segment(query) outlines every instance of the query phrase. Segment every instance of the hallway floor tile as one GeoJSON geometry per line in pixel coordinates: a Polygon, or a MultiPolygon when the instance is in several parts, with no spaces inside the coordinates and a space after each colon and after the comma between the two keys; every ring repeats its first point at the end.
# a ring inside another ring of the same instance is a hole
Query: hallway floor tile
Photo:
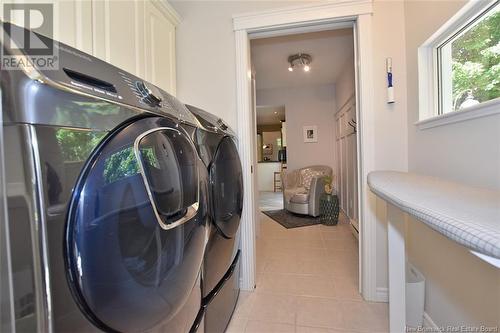
{"type": "MultiPolygon", "coordinates": [[[[388,308],[386,303],[373,303],[364,301],[358,292],[358,249],[357,240],[350,231],[350,227],[344,220],[336,226],[318,225],[287,230],[261,212],[260,217],[260,233],[257,239],[257,286],[254,292],[242,292],[233,318],[226,333],[257,332],[261,333],[274,332],[305,333],[388,332],[388,308]]],[[[276,196],[269,195],[266,201],[271,203],[276,196]]]]}

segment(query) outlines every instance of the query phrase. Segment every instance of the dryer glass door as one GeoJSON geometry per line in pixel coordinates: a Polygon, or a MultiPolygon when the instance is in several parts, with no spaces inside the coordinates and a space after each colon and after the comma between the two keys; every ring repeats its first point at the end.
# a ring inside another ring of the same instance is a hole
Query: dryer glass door
{"type": "Polygon", "coordinates": [[[105,331],[138,332],[160,327],[167,327],[174,316],[182,310],[193,290],[199,275],[205,244],[205,213],[198,209],[190,213],[189,208],[207,197],[200,183],[205,182],[197,172],[197,155],[188,136],[174,128],[175,124],[164,118],[145,118],[128,125],[107,138],[88,161],[75,190],[68,218],[65,247],[69,281],[74,297],[86,316],[97,326],[105,331]],[[182,219],[183,223],[168,224],[182,219]],[[136,147],[139,152],[139,159],[136,153],[136,147]]]}
{"type": "Polygon", "coordinates": [[[210,174],[213,216],[217,227],[225,237],[230,238],[234,237],[238,229],[241,216],[243,201],[243,184],[241,164],[236,146],[232,138],[226,136],[221,140],[211,165],[210,174]]]}
{"type": "Polygon", "coordinates": [[[198,196],[198,176],[197,153],[193,144],[179,130],[170,128],[158,128],[149,131],[138,137],[135,142],[135,155],[140,164],[140,168],[156,215],[162,228],[169,229],[188,221],[195,215],[199,207],[198,196]]]}

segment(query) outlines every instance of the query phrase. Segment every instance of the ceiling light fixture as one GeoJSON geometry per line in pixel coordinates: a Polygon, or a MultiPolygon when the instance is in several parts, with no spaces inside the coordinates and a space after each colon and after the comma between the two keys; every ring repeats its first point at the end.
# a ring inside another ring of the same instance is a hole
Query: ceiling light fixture
{"type": "Polygon", "coordinates": [[[289,64],[288,71],[293,72],[294,68],[297,67],[302,67],[302,68],[305,72],[309,72],[310,70],[310,65],[312,61],[312,57],[308,54],[302,53],[297,53],[299,54],[289,55],[288,60],[289,64]]]}

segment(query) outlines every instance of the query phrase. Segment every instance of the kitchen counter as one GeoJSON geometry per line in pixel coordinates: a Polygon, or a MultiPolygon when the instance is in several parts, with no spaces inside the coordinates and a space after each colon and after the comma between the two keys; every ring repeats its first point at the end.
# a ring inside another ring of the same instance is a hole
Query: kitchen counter
{"type": "Polygon", "coordinates": [[[274,179],[274,172],[281,172],[281,162],[269,161],[258,162],[257,168],[258,190],[261,191],[273,191],[274,179]]]}

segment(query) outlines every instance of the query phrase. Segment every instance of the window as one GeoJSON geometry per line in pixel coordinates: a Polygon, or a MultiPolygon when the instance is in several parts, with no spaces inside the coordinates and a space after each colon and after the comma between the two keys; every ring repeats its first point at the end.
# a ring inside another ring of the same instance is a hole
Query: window
{"type": "Polygon", "coordinates": [[[438,56],[439,66],[438,71],[440,87],[439,91],[440,105],[440,114],[455,111],[500,97],[500,3],[484,12],[455,35],[438,47],[438,56]]]}
{"type": "Polygon", "coordinates": [[[428,124],[428,118],[435,120],[439,118],[449,120],[455,118],[456,113],[463,120],[482,116],[490,114],[494,111],[499,113],[500,105],[500,1],[471,1],[419,48],[419,78],[420,120],[428,124]],[[465,113],[456,111],[469,111],[465,113]]]}

